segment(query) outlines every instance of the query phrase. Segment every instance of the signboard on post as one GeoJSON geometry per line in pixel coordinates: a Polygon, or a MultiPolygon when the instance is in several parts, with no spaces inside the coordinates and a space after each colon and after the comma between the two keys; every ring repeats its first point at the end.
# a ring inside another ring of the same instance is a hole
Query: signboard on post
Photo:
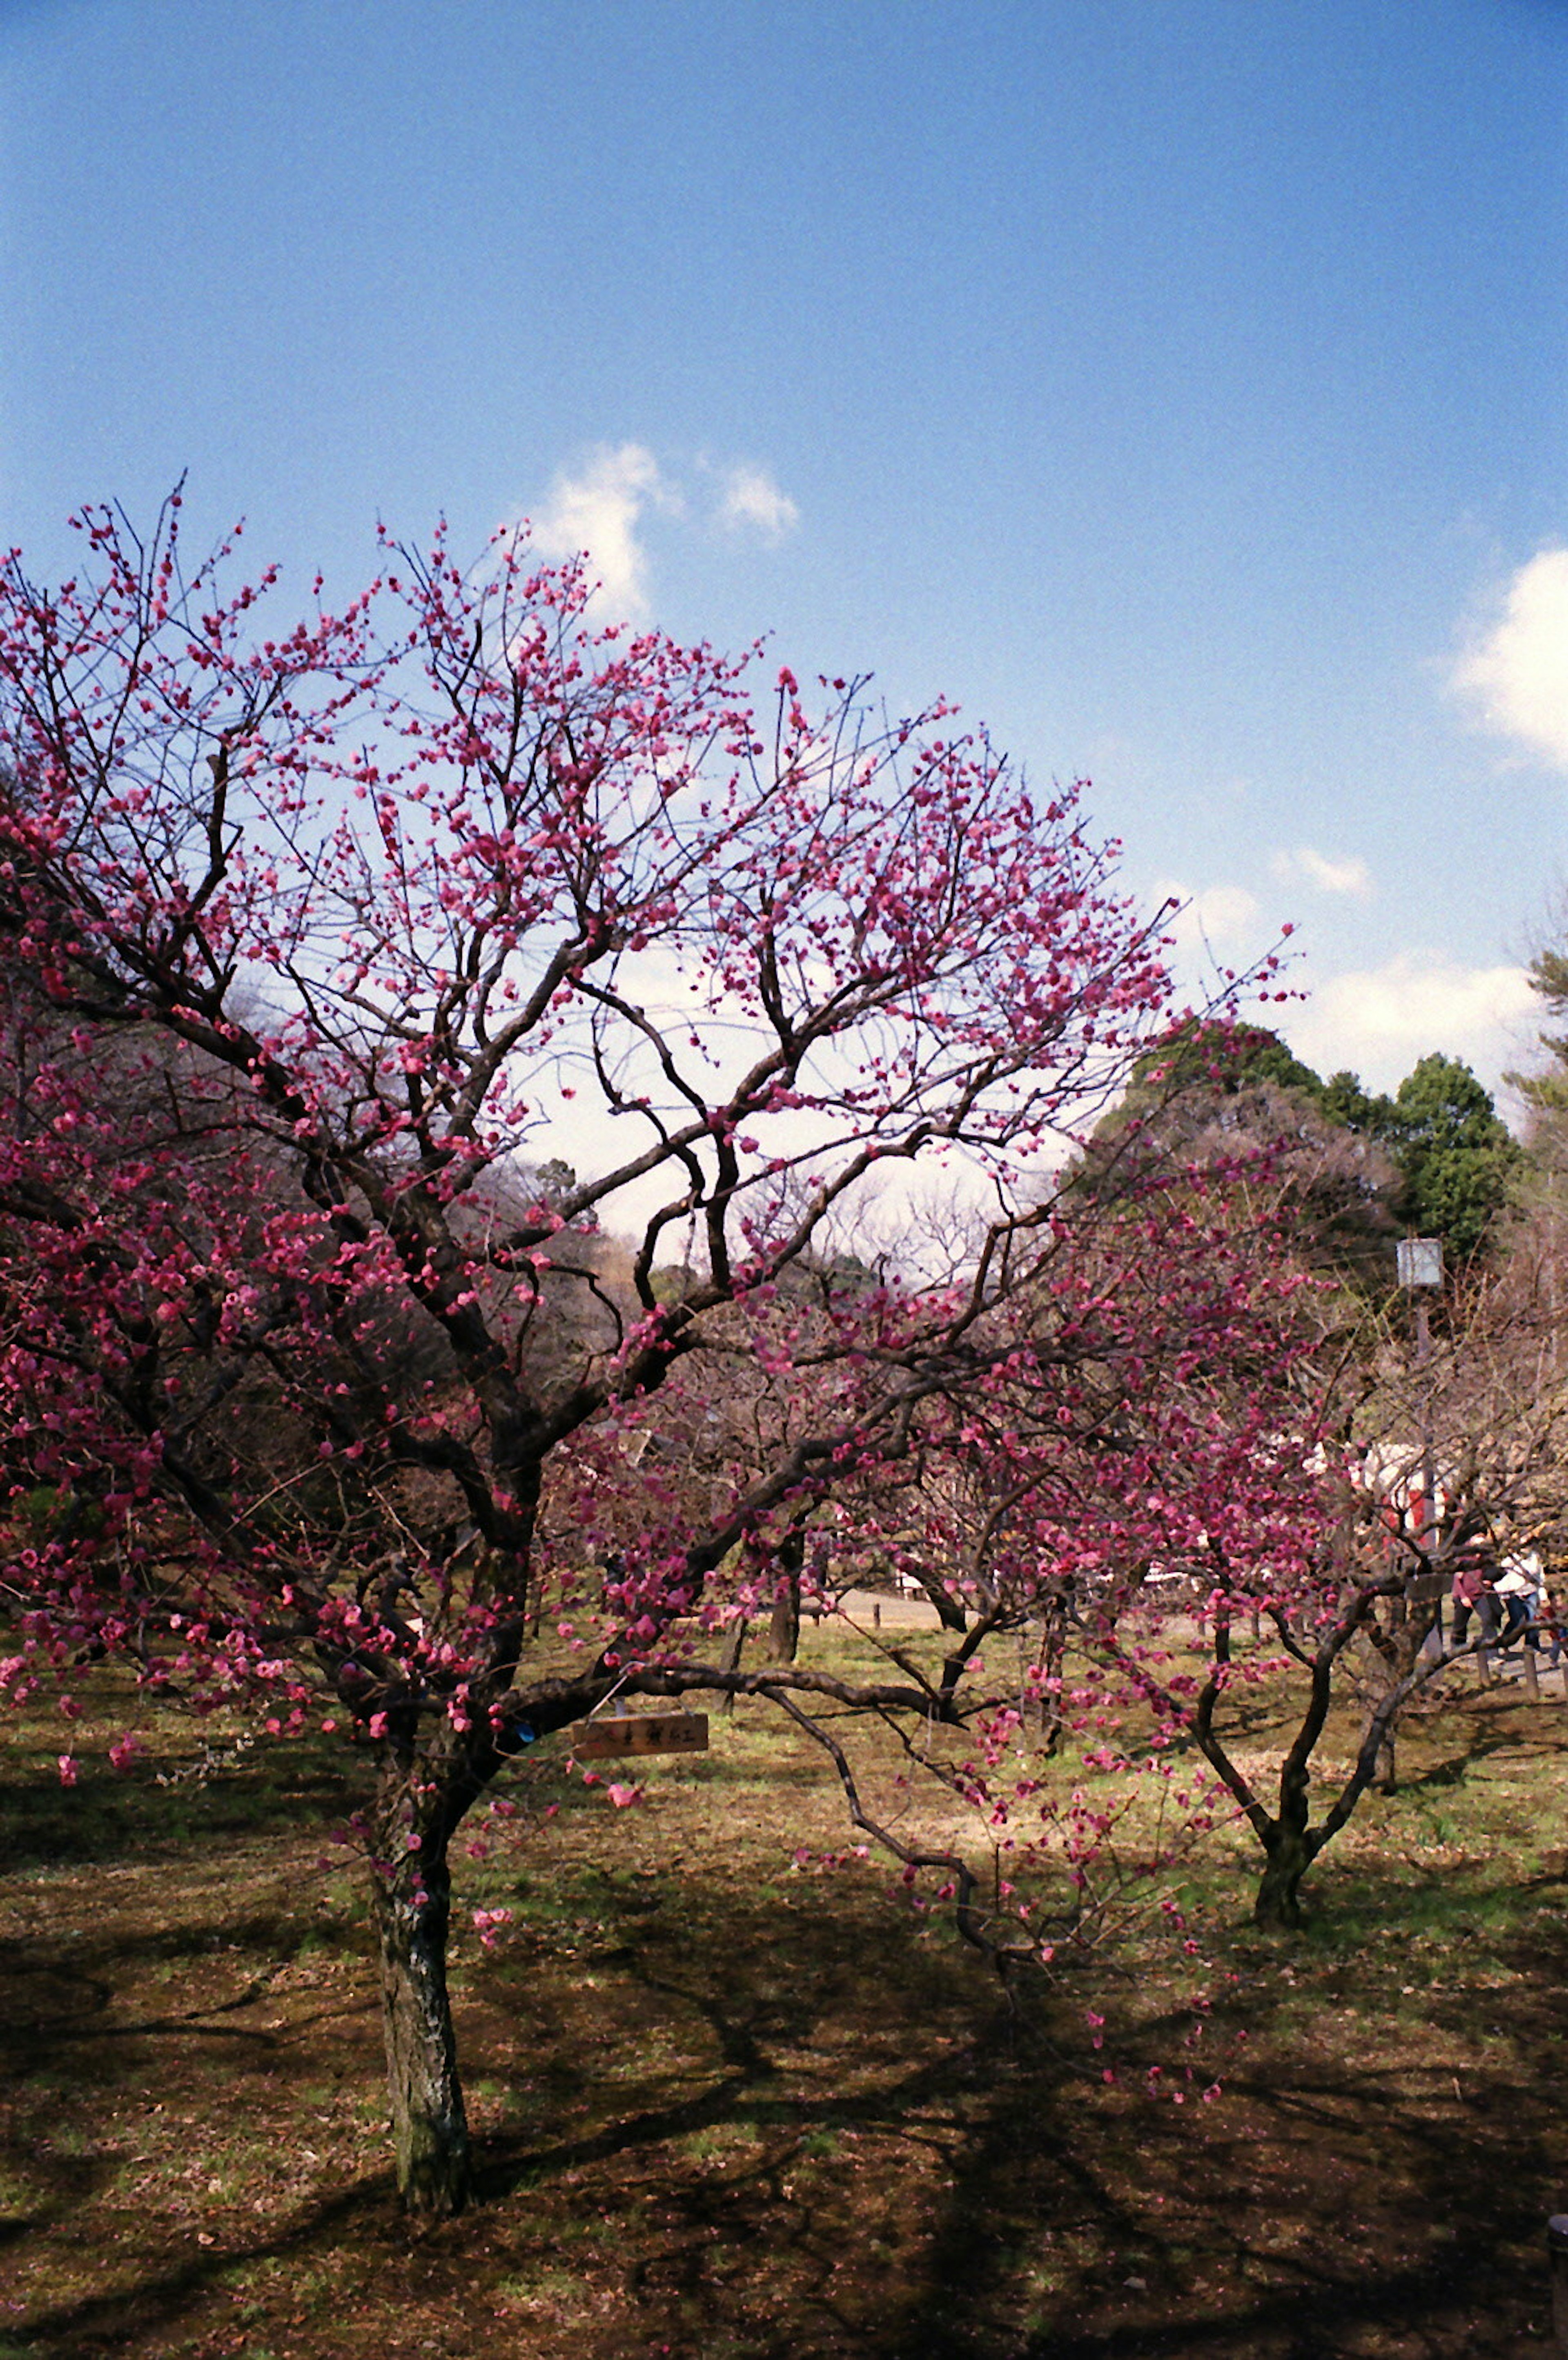
{"type": "Polygon", "coordinates": [[[1401,1288],[1441,1287],[1443,1282],[1443,1253],[1442,1239],[1407,1238],[1397,1242],[1398,1282],[1401,1288]]]}
{"type": "Polygon", "coordinates": [[[638,1755],[709,1750],[709,1718],[702,1714],[668,1713],[648,1715],[619,1715],[589,1721],[572,1742],[572,1754],[582,1760],[629,1754],[638,1755]]]}

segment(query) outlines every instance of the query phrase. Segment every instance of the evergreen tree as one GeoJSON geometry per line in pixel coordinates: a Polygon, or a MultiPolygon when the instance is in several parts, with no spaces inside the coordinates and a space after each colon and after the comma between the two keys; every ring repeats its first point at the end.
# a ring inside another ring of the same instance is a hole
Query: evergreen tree
{"type": "MultiPolygon", "coordinates": [[[[1542,1032],[1538,1036],[1541,1045],[1550,1053],[1551,1064],[1540,1075],[1511,1073],[1506,1077],[1539,1116],[1549,1119],[1568,1114],[1568,1032],[1542,1032]]],[[[1557,1024],[1568,1024],[1568,954],[1544,950],[1530,963],[1530,984],[1557,1024]]]]}
{"type": "Polygon", "coordinates": [[[1495,1109],[1492,1098],[1464,1061],[1432,1054],[1421,1059],[1395,1093],[1385,1139],[1404,1177],[1405,1186],[1398,1210],[1418,1234],[1442,1237],[1455,1257],[1466,1260],[1480,1246],[1492,1218],[1507,1200],[1520,1157],[1519,1149],[1495,1109]]]}
{"type": "Polygon", "coordinates": [[[1316,1086],[1317,1102],[1329,1119],[1353,1133],[1382,1141],[1388,1140],[1394,1126],[1394,1102],[1385,1094],[1371,1095],[1363,1088],[1358,1076],[1344,1068],[1316,1086]]]}

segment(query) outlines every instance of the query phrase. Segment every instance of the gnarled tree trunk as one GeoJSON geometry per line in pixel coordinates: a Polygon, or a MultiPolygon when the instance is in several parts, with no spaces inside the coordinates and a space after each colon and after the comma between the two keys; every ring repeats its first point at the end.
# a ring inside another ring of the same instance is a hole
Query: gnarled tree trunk
{"type": "Polygon", "coordinates": [[[411,1784],[387,1769],[378,1798],[371,1867],[372,1912],[378,1939],[384,2031],[398,2195],[407,2211],[431,2218],[462,2212],[471,2193],[471,2160],[466,2114],[458,2070],[446,1970],[451,1891],[444,1828],[432,1829],[408,1807],[411,1784]]]}
{"type": "MultiPolygon", "coordinates": [[[[1367,1634],[1373,1647],[1367,1717],[1363,1734],[1364,1743],[1373,1731],[1390,1693],[1408,1685],[1434,1627],[1441,1633],[1440,1607],[1431,1600],[1416,1602],[1400,1599],[1390,1601],[1386,1627],[1368,1626],[1367,1634]]],[[[1393,1796],[1398,1790],[1397,1739],[1398,1711],[1381,1720],[1372,1783],[1383,1793],[1393,1796]]]]}
{"type": "Polygon", "coordinates": [[[1310,1830],[1310,1749],[1318,1732],[1310,1715],[1308,1728],[1289,1753],[1281,1767],[1278,1814],[1260,1827],[1254,1822],[1264,1841],[1267,1863],[1255,1901],[1254,1917],[1257,1924],[1274,1930],[1293,1931],[1303,1924],[1299,1887],[1321,1844],[1322,1835],[1310,1830]]]}
{"type": "Polygon", "coordinates": [[[800,1580],[805,1551],[804,1533],[795,1528],[786,1535],[779,1546],[777,1560],[779,1569],[768,1629],[768,1650],[769,1660],[776,1664],[792,1664],[798,1656],[800,1624],[800,1580]]]}
{"type": "Polygon", "coordinates": [[[1300,1886],[1314,1855],[1301,1830],[1277,1825],[1273,1840],[1267,1846],[1265,1869],[1255,1898],[1254,1919],[1260,1927],[1276,1931],[1295,1931],[1304,1923],[1300,1898],[1300,1886]]]}

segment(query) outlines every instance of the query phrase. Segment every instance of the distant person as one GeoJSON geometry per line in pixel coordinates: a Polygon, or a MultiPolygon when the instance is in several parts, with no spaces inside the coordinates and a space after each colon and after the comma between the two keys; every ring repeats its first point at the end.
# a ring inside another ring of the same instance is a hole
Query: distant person
{"type": "Polygon", "coordinates": [[[1495,1567],[1487,1553],[1473,1543],[1459,1551],[1451,1588],[1454,1608],[1453,1644],[1455,1650],[1465,1645],[1473,1614],[1478,1623],[1480,1643],[1488,1647],[1497,1644],[1501,1613],[1495,1584],[1495,1567]]]}
{"type": "Polygon", "coordinates": [[[1512,1552],[1504,1561],[1495,1585],[1497,1596],[1507,1613],[1500,1644],[1507,1649],[1521,1637],[1533,1651],[1537,1645],[1537,1636],[1531,1626],[1539,1621],[1543,1576],[1541,1557],[1534,1549],[1512,1552]]]}

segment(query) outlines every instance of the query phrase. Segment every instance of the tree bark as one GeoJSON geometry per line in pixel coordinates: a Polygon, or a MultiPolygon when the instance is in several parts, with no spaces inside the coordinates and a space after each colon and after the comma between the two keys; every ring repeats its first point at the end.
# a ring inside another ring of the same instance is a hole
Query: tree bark
{"type": "Polygon", "coordinates": [[[776,1664],[789,1664],[796,1660],[799,1648],[800,1614],[799,1579],[790,1576],[781,1584],[770,1615],[768,1648],[768,1659],[776,1664]]]}
{"type": "Polygon", "coordinates": [[[1378,1746],[1375,1783],[1382,1794],[1392,1796],[1398,1792],[1398,1778],[1395,1729],[1391,1724],[1384,1731],[1378,1746]]]}
{"type": "MultiPolygon", "coordinates": [[[[1429,1637],[1436,1628],[1441,1643],[1441,1609],[1432,1601],[1414,1606],[1402,1599],[1390,1601],[1388,1628],[1375,1637],[1373,1695],[1365,1734],[1368,1733],[1379,1706],[1391,1689],[1409,1681],[1429,1637]]],[[[1378,1747],[1373,1782],[1383,1794],[1393,1796],[1398,1791],[1397,1743],[1398,1713],[1385,1726],[1378,1747]]]]}
{"type": "MultiPolygon", "coordinates": [[[[739,1670],[749,1625],[743,1616],[735,1622],[720,1659],[722,1669],[731,1672],[739,1670]]],[[[726,1690],[722,1696],[718,1708],[719,1712],[725,1717],[733,1716],[735,1702],[735,1692],[726,1690]]]]}
{"type": "Polygon", "coordinates": [[[1046,1605],[1039,1660],[1040,1684],[1037,1709],[1041,1753],[1049,1758],[1057,1753],[1062,1735],[1061,1686],[1065,1660],[1067,1630],[1065,1614],[1060,1601],[1052,1599],[1046,1605]]]}
{"type": "Polygon", "coordinates": [[[1278,1931],[1294,1931],[1301,1928],[1304,1920],[1300,1900],[1300,1885],[1313,1856],[1301,1831],[1280,1828],[1267,1850],[1267,1863],[1255,1899],[1254,1918],[1260,1927],[1278,1931]]]}
{"type": "Polygon", "coordinates": [[[1323,1840],[1310,1830],[1310,1757],[1321,1722],[1312,1714],[1281,1767],[1279,1813],[1263,1832],[1267,1863],[1256,1897],[1254,1914],[1257,1924],[1275,1930],[1294,1931],[1304,1922],[1300,1899],[1300,1886],[1323,1840]]]}
{"type": "Polygon", "coordinates": [[[768,1647],[768,1659],[776,1664],[792,1664],[798,1657],[800,1621],[800,1579],[805,1550],[804,1534],[797,1529],[787,1534],[778,1551],[778,1561],[780,1570],[769,1622],[768,1647]]]}
{"type": "Polygon", "coordinates": [[[375,1833],[376,1854],[371,1863],[372,1907],[379,1946],[384,2032],[398,2196],[407,2211],[428,2218],[461,2212],[472,2191],[472,2169],[466,2114],[458,2070],[446,1970],[451,1888],[444,1832],[410,1825],[410,1812],[385,1794],[375,1833]],[[417,1832],[418,1850],[408,1843],[417,1832]]]}

